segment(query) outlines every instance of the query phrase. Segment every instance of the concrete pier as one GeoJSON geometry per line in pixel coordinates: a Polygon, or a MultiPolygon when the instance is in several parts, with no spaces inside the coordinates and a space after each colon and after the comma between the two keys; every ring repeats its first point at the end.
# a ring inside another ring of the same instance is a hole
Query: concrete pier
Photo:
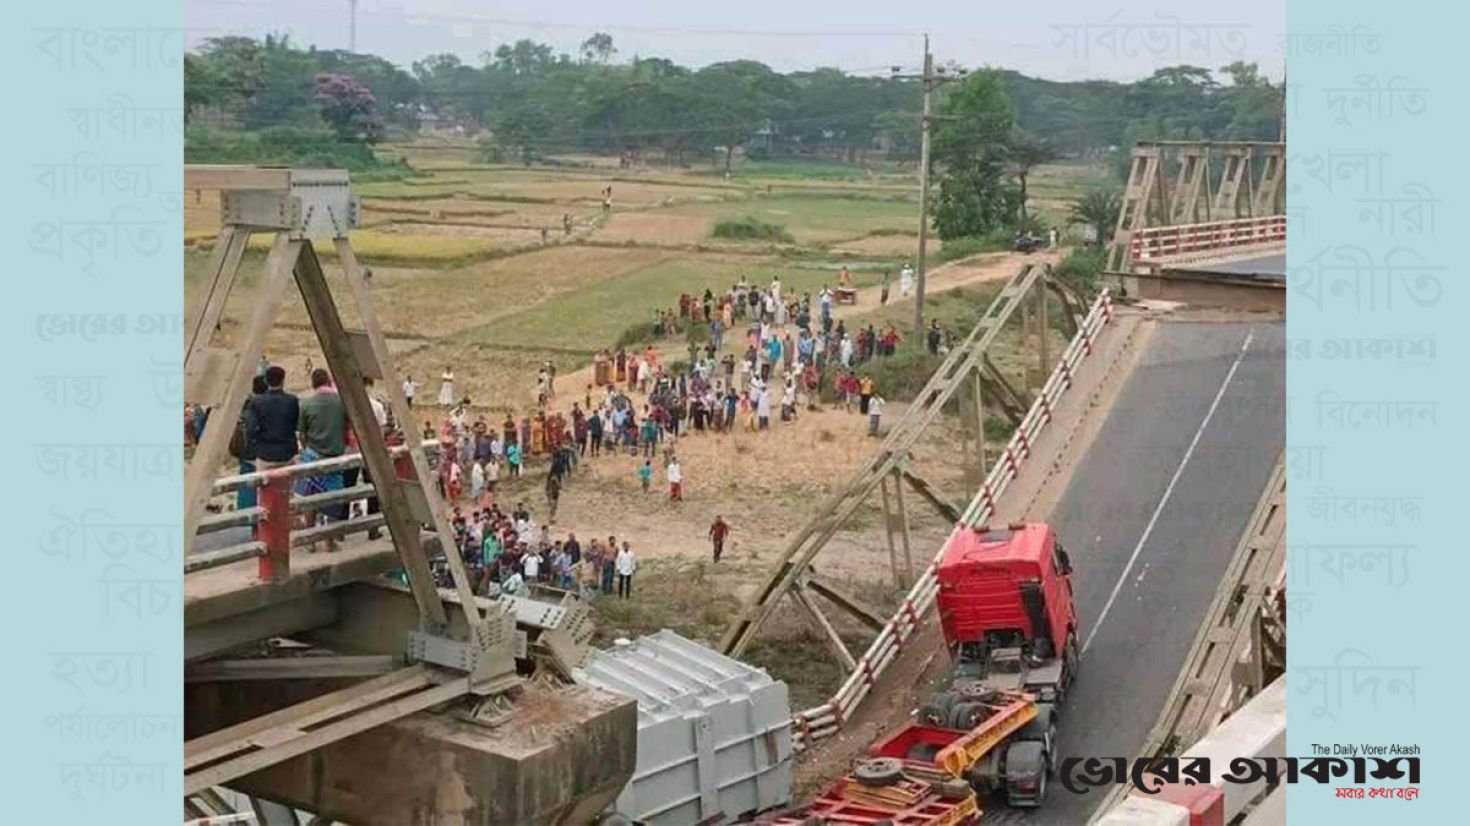
{"type": "MultiPolygon", "coordinates": [[[[237,790],[358,826],[373,824],[497,825],[502,824],[581,824],[611,804],[635,771],[637,709],[634,700],[585,686],[553,691],[532,685],[523,691],[505,719],[493,727],[469,720],[453,709],[427,711],[379,727],[244,777],[230,785],[237,790]]],[[[185,687],[189,739],[346,685],[340,681],[196,683],[185,687]]]]}

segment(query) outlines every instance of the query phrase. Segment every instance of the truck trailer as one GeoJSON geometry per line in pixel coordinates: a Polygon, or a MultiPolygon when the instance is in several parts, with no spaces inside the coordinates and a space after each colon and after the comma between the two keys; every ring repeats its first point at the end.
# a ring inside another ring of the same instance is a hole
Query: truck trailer
{"type": "Polygon", "coordinates": [[[1009,807],[1041,807],[1055,766],[1055,740],[1063,703],[1078,668],[1077,628],[1069,559],[1050,525],[1030,523],[999,527],[959,525],[948,538],[936,570],[938,585],[937,607],[951,662],[951,669],[909,722],[870,747],[868,755],[806,806],[769,821],[784,826],[852,825],[933,826],[979,822],[983,800],[1001,796],[1009,807]]]}

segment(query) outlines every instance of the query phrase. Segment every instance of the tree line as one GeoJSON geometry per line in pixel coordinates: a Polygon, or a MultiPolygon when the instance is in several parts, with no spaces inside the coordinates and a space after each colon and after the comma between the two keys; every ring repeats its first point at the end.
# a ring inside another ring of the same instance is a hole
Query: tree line
{"type": "MultiPolygon", "coordinates": [[[[588,38],[574,56],[526,38],[485,51],[476,65],[451,54],[431,55],[404,69],[378,56],[295,46],[286,36],[210,38],[184,60],[186,118],[246,131],[278,129],[315,130],[336,140],[372,143],[390,129],[415,129],[427,120],[491,133],[490,147],[526,161],[545,153],[574,150],[661,156],[680,162],[728,161],[737,149],[752,157],[819,154],[850,160],[875,155],[903,161],[917,158],[921,91],[917,80],[855,74],[832,68],[782,73],[754,60],[725,61],[694,69],[657,57],[620,57],[611,36],[599,33],[588,38]]],[[[1143,138],[1273,139],[1279,131],[1281,86],[1262,77],[1254,64],[1237,62],[1216,72],[1196,66],[1169,67],[1135,83],[1046,81],[1006,70],[985,71],[1009,105],[1011,126],[1055,156],[1105,158],[1143,138]]],[[[966,83],[943,88],[943,99],[967,96],[966,83]]]]}

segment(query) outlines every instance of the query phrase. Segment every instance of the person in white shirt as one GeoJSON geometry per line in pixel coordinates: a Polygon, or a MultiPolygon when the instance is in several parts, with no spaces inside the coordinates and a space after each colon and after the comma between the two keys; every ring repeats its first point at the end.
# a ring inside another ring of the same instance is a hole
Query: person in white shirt
{"type": "Polygon", "coordinates": [[[614,568],[618,578],[617,589],[619,598],[630,598],[632,590],[631,580],[636,570],[636,558],[629,543],[625,541],[615,557],[614,568]]]}
{"type": "Polygon", "coordinates": [[[513,570],[500,584],[500,592],[503,594],[514,595],[524,591],[524,581],[520,572],[513,570]]]}
{"type": "Polygon", "coordinates": [[[407,375],[402,384],[402,390],[407,402],[408,406],[412,407],[418,385],[413,380],[411,375],[407,375]]]}
{"type": "Polygon", "coordinates": [[[670,459],[666,467],[666,475],[670,486],[669,499],[672,501],[682,501],[682,483],[683,479],[681,467],[676,457],[670,459]]]}
{"type": "Polygon", "coordinates": [[[881,396],[875,394],[870,397],[868,404],[869,410],[869,435],[874,437],[878,436],[882,408],[886,402],[881,396]]]}
{"type": "Polygon", "coordinates": [[[522,560],[522,568],[524,576],[527,581],[534,582],[539,580],[541,567],[543,560],[541,556],[537,550],[533,548],[525,554],[522,560]]]}
{"type": "Polygon", "coordinates": [[[441,407],[450,407],[454,405],[455,390],[454,389],[454,375],[450,367],[447,365],[441,377],[441,386],[439,391],[438,402],[441,407]]]}
{"type": "Polygon", "coordinates": [[[480,462],[473,462],[471,473],[471,500],[478,504],[484,491],[486,482],[486,476],[484,468],[480,462]]]}
{"type": "Polygon", "coordinates": [[[905,265],[900,272],[900,291],[902,296],[907,297],[910,293],[913,287],[914,281],[914,271],[911,266],[905,265]]]}

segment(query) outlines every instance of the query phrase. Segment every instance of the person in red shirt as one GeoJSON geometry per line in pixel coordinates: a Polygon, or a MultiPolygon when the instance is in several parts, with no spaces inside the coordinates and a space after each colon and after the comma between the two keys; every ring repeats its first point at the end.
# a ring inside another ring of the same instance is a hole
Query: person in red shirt
{"type": "Polygon", "coordinates": [[[730,526],[723,519],[721,515],[717,515],[709,530],[708,534],[713,546],[713,557],[715,562],[719,562],[722,554],[724,542],[730,531],[730,526]]]}

